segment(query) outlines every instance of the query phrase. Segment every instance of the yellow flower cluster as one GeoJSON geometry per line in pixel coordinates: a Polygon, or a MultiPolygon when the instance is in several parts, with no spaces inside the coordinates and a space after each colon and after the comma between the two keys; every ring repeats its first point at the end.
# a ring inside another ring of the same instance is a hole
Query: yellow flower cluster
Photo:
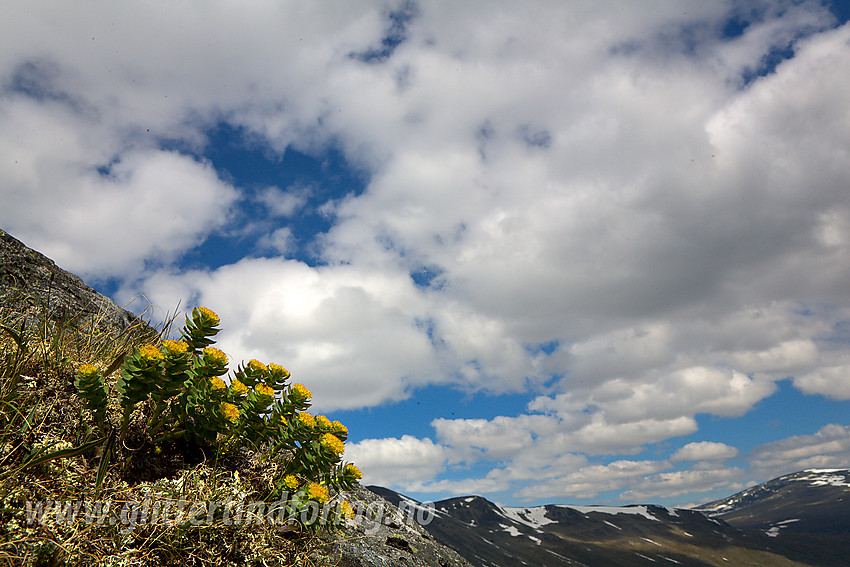
{"type": "Polygon", "coordinates": [[[362,474],[359,468],[350,462],[349,464],[346,464],[343,470],[344,475],[358,480],[362,479],[362,474]]]}
{"type": "Polygon", "coordinates": [[[340,502],[339,511],[341,516],[346,519],[352,519],[355,517],[355,513],[351,505],[347,500],[343,500],[340,502]]]}
{"type": "Polygon", "coordinates": [[[268,397],[274,397],[274,390],[266,384],[257,384],[255,387],[255,391],[259,394],[268,397]]]}
{"type": "Polygon", "coordinates": [[[268,365],[269,370],[273,375],[282,377],[283,378],[288,378],[291,374],[287,369],[280,365],[272,363],[268,365]]]}
{"type": "Polygon", "coordinates": [[[162,351],[163,349],[165,356],[173,356],[180,355],[187,352],[188,346],[184,341],[165,340],[163,343],[162,351]]]}
{"type": "Polygon", "coordinates": [[[100,371],[96,366],[89,364],[83,364],[78,370],[79,374],[87,378],[93,377],[98,375],[100,371]]]}
{"type": "Polygon", "coordinates": [[[230,384],[230,388],[233,393],[239,396],[244,395],[248,392],[248,388],[245,384],[238,380],[232,380],[230,384]]]}
{"type": "Polygon", "coordinates": [[[312,398],[312,394],[310,390],[302,384],[298,383],[293,385],[292,384],[290,396],[296,401],[302,402],[312,398]]]}
{"type": "Polygon", "coordinates": [[[312,415],[307,412],[299,412],[296,417],[299,424],[304,427],[310,428],[315,427],[316,423],[315,419],[312,415]]]}
{"type": "Polygon", "coordinates": [[[228,361],[227,355],[220,350],[216,348],[212,347],[208,347],[203,350],[204,356],[212,362],[221,366],[227,365],[228,361]]]}
{"type": "Polygon", "coordinates": [[[331,421],[327,417],[323,415],[316,415],[315,418],[317,426],[321,429],[331,429],[332,425],[331,421]]]}
{"type": "Polygon", "coordinates": [[[164,357],[158,348],[152,345],[144,345],[139,348],[139,353],[143,361],[151,363],[155,363],[161,361],[164,357]]]}
{"type": "Polygon", "coordinates": [[[345,425],[338,421],[332,421],[331,428],[332,432],[338,435],[348,435],[348,430],[345,425]]]}
{"type": "Polygon", "coordinates": [[[216,376],[211,378],[210,379],[211,386],[213,390],[218,390],[223,389],[227,387],[224,381],[220,378],[216,376]]]}
{"type": "Polygon", "coordinates": [[[248,368],[254,371],[266,373],[269,370],[267,366],[261,362],[255,359],[251,359],[248,364],[248,368]]]}
{"type": "Polygon", "coordinates": [[[197,310],[201,313],[202,318],[209,322],[211,326],[215,326],[219,324],[220,320],[217,314],[208,308],[204,307],[198,307],[197,310]]]}
{"type": "Polygon", "coordinates": [[[321,446],[338,455],[341,455],[345,451],[344,443],[338,438],[334,435],[330,433],[326,433],[321,437],[320,442],[321,446]]]}
{"type": "Polygon", "coordinates": [[[233,423],[238,423],[239,419],[239,412],[238,408],[234,405],[226,402],[221,405],[222,412],[227,420],[233,423]]]}
{"type": "Polygon", "coordinates": [[[299,486],[299,482],[296,476],[290,474],[284,477],[283,482],[284,487],[288,490],[292,492],[296,491],[299,486]]]}
{"type": "Polygon", "coordinates": [[[307,497],[311,500],[313,500],[321,504],[325,502],[329,499],[329,493],[326,487],[316,483],[311,482],[308,486],[307,491],[307,497]]]}

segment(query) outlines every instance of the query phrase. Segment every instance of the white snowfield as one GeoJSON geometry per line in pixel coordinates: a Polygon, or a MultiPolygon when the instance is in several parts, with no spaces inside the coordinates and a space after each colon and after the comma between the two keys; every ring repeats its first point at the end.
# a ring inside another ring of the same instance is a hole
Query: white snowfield
{"type": "MultiPolygon", "coordinates": [[[[536,529],[542,526],[557,522],[546,515],[547,509],[542,506],[525,508],[513,507],[499,508],[504,516],[514,521],[536,529]]],[[[615,507],[611,506],[586,506],[558,505],[552,507],[571,509],[583,514],[598,513],[613,515],[625,514],[630,515],[638,515],[654,521],[661,521],[660,519],[652,515],[646,506],[615,507]]],[[[668,513],[676,515],[675,510],[668,509],[668,513]]]]}
{"type": "Polygon", "coordinates": [[[810,469],[805,471],[808,475],[792,479],[792,480],[809,482],[813,486],[823,486],[828,485],[842,487],[850,487],[850,481],[848,481],[849,474],[847,470],[839,469],[810,469]]]}
{"type": "Polygon", "coordinates": [[[540,507],[522,508],[516,508],[512,507],[504,508],[499,508],[505,517],[530,527],[535,528],[556,522],[547,517],[545,507],[539,506],[540,507]]]}
{"type": "Polygon", "coordinates": [[[565,508],[570,508],[585,514],[593,512],[615,515],[622,514],[639,515],[654,521],[660,521],[659,519],[651,514],[646,506],[615,507],[605,506],[561,506],[565,508]]]}

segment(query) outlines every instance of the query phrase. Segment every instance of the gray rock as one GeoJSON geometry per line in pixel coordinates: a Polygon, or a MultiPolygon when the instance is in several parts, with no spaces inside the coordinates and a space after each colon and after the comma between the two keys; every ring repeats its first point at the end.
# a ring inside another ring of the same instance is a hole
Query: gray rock
{"type": "Polygon", "coordinates": [[[46,308],[50,320],[56,322],[69,317],[78,324],[93,322],[103,331],[119,333],[141,322],[133,313],[119,307],[114,301],[90,288],[77,276],[60,268],[51,260],[42,254],[28,247],[0,228],[0,305],[25,314],[36,323],[46,308]]]}
{"type": "Polygon", "coordinates": [[[411,509],[403,511],[380,496],[363,487],[346,495],[357,513],[346,531],[331,543],[327,552],[331,564],[340,567],[395,567],[400,566],[423,567],[470,567],[470,563],[453,550],[439,543],[419,525],[418,521],[428,521],[430,511],[411,509]]]}

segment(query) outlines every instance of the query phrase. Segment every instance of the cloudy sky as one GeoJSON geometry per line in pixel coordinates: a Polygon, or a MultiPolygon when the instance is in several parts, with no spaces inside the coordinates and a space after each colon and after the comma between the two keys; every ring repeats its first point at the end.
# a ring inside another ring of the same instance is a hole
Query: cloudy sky
{"type": "Polygon", "coordinates": [[[345,455],[363,468],[368,483],[385,485],[423,500],[478,493],[503,504],[651,502],[678,505],[703,502],[803,467],[850,467],[850,15],[844,2],[743,0],[595,1],[221,1],[127,2],[6,0],[0,14],[0,227],[132,309],[159,318],[201,304],[222,316],[221,347],[233,358],[282,363],[315,394],[315,409],[349,425],[352,440],[345,455]]]}

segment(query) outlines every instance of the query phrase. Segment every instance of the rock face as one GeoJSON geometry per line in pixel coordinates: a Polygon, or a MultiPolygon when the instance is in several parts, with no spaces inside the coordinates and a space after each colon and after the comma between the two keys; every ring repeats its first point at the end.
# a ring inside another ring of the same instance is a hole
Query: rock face
{"type": "Polygon", "coordinates": [[[92,320],[104,331],[121,332],[134,325],[140,324],[138,318],[133,314],[121,308],[113,301],[90,288],[77,276],[60,268],[51,260],[42,254],[28,247],[0,228],[0,306],[31,314],[37,319],[44,305],[50,319],[55,322],[65,317],[78,318],[78,323],[92,320]]]}
{"type": "Polygon", "coordinates": [[[332,564],[341,567],[394,567],[402,565],[416,567],[471,567],[470,563],[453,550],[441,544],[417,522],[434,518],[430,511],[418,511],[412,508],[402,511],[382,497],[365,488],[361,487],[347,497],[357,512],[354,520],[344,534],[334,541],[329,547],[328,554],[332,564]]]}

